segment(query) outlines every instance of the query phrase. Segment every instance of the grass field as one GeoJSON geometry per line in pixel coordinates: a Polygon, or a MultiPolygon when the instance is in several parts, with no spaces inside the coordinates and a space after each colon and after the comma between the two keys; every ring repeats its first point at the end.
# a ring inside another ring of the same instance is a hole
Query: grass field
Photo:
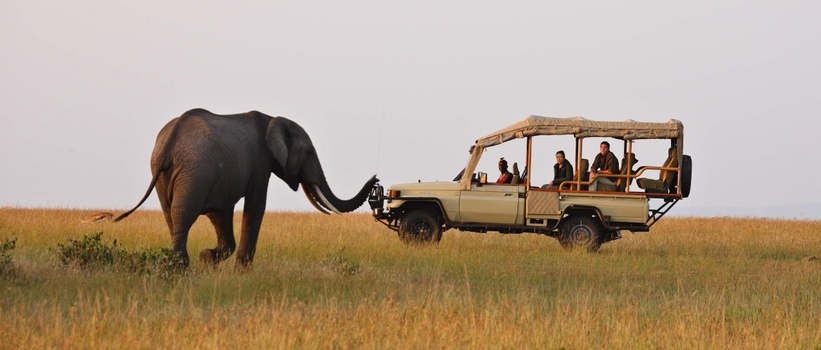
{"type": "MultiPolygon", "coordinates": [[[[440,245],[421,248],[404,246],[394,233],[364,214],[332,215],[301,213],[270,213],[266,215],[252,271],[235,272],[233,257],[215,270],[193,261],[189,273],[169,280],[108,269],[84,270],[59,266],[54,251],[58,244],[103,231],[103,240],[130,249],[169,246],[170,239],[160,211],[139,211],[120,223],[80,224],[81,219],[92,211],[0,208],[0,242],[17,236],[16,247],[9,253],[16,272],[0,277],[0,348],[312,348],[798,348],[821,349],[821,222],[717,218],[665,218],[648,233],[625,233],[623,239],[604,245],[598,254],[566,253],[553,238],[529,234],[518,235],[482,234],[446,231],[440,245]]],[[[191,231],[188,250],[193,257],[215,244],[215,234],[203,216],[191,231]]]]}

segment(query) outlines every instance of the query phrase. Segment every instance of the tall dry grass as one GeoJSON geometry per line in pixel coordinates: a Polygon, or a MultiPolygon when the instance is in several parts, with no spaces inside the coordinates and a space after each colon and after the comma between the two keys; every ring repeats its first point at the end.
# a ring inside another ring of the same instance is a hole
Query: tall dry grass
{"type": "MultiPolygon", "coordinates": [[[[190,274],[171,281],[104,270],[84,271],[61,268],[50,250],[59,243],[103,230],[103,239],[131,249],[168,246],[170,240],[160,211],[140,211],[118,224],[81,225],[80,220],[92,211],[0,208],[0,239],[19,237],[12,256],[19,275],[0,279],[0,348],[210,348],[241,346],[257,348],[501,348],[529,347],[552,348],[821,348],[821,261],[821,235],[821,222],[717,218],[665,218],[648,233],[625,234],[623,239],[604,245],[599,254],[565,253],[553,239],[535,235],[474,234],[448,230],[438,246],[423,248],[407,247],[390,231],[365,214],[333,215],[298,213],[269,213],[265,218],[253,270],[241,273],[233,271],[233,258],[214,270],[193,261],[190,274]]],[[[192,256],[216,243],[210,224],[203,217],[192,229],[188,247],[192,256]]]]}

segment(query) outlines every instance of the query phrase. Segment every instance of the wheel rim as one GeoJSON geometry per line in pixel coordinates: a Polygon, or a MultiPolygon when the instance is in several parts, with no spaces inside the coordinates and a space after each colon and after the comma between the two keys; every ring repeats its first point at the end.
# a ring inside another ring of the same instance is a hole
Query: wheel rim
{"type": "Polygon", "coordinates": [[[424,221],[420,221],[414,223],[411,227],[410,233],[416,238],[421,239],[428,237],[431,233],[433,229],[430,224],[424,221]]]}
{"type": "Polygon", "coordinates": [[[592,242],[593,238],[593,234],[591,229],[583,225],[575,225],[572,229],[570,233],[570,240],[574,246],[587,246],[592,242]]]}

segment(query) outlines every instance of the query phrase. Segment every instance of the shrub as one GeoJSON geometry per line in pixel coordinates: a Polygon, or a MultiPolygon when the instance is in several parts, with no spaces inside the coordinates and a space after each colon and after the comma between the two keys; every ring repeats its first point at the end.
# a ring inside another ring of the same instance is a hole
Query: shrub
{"type": "Polygon", "coordinates": [[[185,264],[181,256],[169,248],[161,248],[157,249],[149,248],[132,252],[119,247],[116,240],[109,245],[102,241],[102,231],[93,235],[86,235],[81,240],[69,239],[67,243],[58,244],[56,251],[57,256],[61,264],[66,267],[74,267],[86,270],[100,268],[110,268],[117,271],[141,275],[155,276],[166,279],[182,275],[185,264]]]}
{"type": "Polygon", "coordinates": [[[118,253],[117,242],[115,239],[110,246],[102,242],[102,237],[103,232],[99,232],[93,235],[85,235],[81,240],[69,239],[67,243],[59,243],[56,252],[58,259],[63,266],[85,269],[110,266],[114,264],[115,257],[118,253]]]}
{"type": "Polygon", "coordinates": [[[16,274],[16,269],[12,261],[10,253],[16,246],[17,237],[10,239],[4,239],[0,244],[0,277],[12,276],[16,274]]]}
{"type": "Polygon", "coordinates": [[[155,276],[165,279],[171,279],[175,277],[183,275],[185,270],[183,258],[177,253],[170,249],[166,248],[153,249],[149,248],[133,252],[121,251],[117,258],[117,268],[125,272],[142,275],[155,276]]]}

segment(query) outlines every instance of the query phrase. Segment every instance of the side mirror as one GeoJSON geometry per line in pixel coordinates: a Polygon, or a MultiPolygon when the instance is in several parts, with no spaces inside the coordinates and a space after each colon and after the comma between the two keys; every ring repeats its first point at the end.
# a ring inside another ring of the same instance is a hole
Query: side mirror
{"type": "Polygon", "coordinates": [[[479,172],[479,181],[482,185],[483,184],[487,183],[487,173],[481,172],[479,172]]]}

